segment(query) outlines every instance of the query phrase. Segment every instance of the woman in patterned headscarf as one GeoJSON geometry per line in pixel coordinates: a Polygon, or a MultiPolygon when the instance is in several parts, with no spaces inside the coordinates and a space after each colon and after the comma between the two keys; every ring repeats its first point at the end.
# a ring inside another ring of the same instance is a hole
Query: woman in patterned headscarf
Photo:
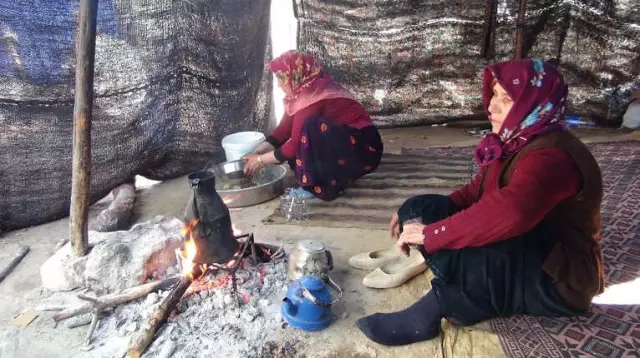
{"type": "Polygon", "coordinates": [[[496,317],[523,314],[547,316],[577,315],[587,311],[592,298],[603,290],[603,273],[599,243],[602,179],[598,165],[586,146],[566,130],[564,116],[567,88],[560,73],[552,66],[541,61],[525,59],[502,62],[490,66],[484,71],[483,86],[484,107],[492,126],[492,132],[480,141],[475,151],[475,158],[481,168],[469,184],[447,196],[431,195],[418,196],[407,200],[393,216],[391,222],[391,235],[397,239],[397,248],[406,253],[409,245],[417,245],[434,275],[431,291],[410,307],[400,312],[367,316],[358,320],[358,326],[371,340],[388,345],[400,345],[431,339],[439,334],[441,318],[446,318],[455,324],[470,325],[496,317]]]}
{"type": "Polygon", "coordinates": [[[285,114],[280,124],[255,153],[246,156],[245,173],[250,174],[257,172],[264,164],[288,161],[294,171],[300,187],[293,191],[300,197],[317,197],[323,200],[332,200],[341,195],[352,182],[361,177],[376,170],[380,162],[383,146],[378,130],[373,124],[368,113],[345,88],[333,81],[331,77],[323,72],[321,66],[310,56],[293,50],[285,53],[269,63],[268,68],[276,75],[279,86],[285,93],[285,114]]]}

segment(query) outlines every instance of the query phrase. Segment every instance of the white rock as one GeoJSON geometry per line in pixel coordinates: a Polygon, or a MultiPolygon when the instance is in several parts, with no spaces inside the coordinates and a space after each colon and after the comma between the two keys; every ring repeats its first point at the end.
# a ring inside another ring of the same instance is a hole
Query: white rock
{"type": "Polygon", "coordinates": [[[126,326],[125,330],[130,333],[135,332],[138,328],[138,324],[135,322],[133,322],[127,325],[126,326]]]}
{"type": "Polygon", "coordinates": [[[154,292],[153,292],[146,296],[145,303],[146,306],[150,306],[158,302],[159,298],[158,294],[154,292]]]}
{"type": "Polygon", "coordinates": [[[118,327],[118,335],[122,337],[128,335],[127,328],[126,330],[127,326],[126,325],[122,325],[119,329],[118,327]]]}
{"type": "MultiPolygon", "coordinates": [[[[40,270],[42,283],[44,288],[54,291],[69,291],[84,286],[84,272],[89,256],[77,257],[72,255],[70,243],[67,243],[54,253],[54,255],[45,261],[40,270]]],[[[93,246],[98,244],[106,239],[104,234],[95,235],[90,231],[89,238],[89,245],[93,246]]]]}
{"type": "Polygon", "coordinates": [[[269,300],[265,299],[260,299],[258,302],[259,306],[264,307],[262,308],[269,306],[270,303],[269,300]]]}
{"type": "Polygon", "coordinates": [[[101,233],[93,231],[89,231],[89,245],[93,247],[86,256],[78,258],[71,255],[69,243],[64,246],[45,262],[41,268],[41,279],[45,288],[55,291],[66,291],[84,286],[99,294],[111,293],[141,284],[155,271],[164,271],[167,267],[175,265],[175,249],[182,245],[180,231],[184,224],[178,219],[158,216],[150,221],[133,226],[129,231],[121,231],[101,233]]]}
{"type": "Polygon", "coordinates": [[[158,356],[158,358],[170,358],[173,354],[174,353],[176,348],[176,344],[172,341],[168,340],[163,346],[158,356]]]}
{"type": "Polygon", "coordinates": [[[190,301],[190,305],[195,305],[199,304],[202,300],[202,299],[198,293],[196,293],[192,295],[189,300],[190,301]]]}
{"type": "Polygon", "coordinates": [[[227,306],[232,304],[233,302],[233,297],[229,294],[228,294],[224,296],[224,302],[226,306],[227,304],[227,306]]]}
{"type": "Polygon", "coordinates": [[[215,294],[214,304],[215,302],[215,307],[218,309],[224,309],[225,305],[224,300],[224,296],[217,294],[216,296],[215,294]]]}
{"type": "Polygon", "coordinates": [[[179,272],[178,268],[174,266],[171,266],[167,268],[165,272],[166,276],[170,276],[178,274],[179,272]]]}

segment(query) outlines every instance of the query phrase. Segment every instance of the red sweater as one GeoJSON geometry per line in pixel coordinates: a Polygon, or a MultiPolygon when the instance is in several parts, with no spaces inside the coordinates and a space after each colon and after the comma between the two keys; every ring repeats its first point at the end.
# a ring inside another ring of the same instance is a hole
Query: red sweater
{"type": "Polygon", "coordinates": [[[300,141],[300,134],[305,120],[314,115],[318,115],[339,125],[348,125],[359,129],[373,124],[367,111],[361,104],[353,100],[344,98],[322,100],[299,111],[292,116],[285,114],[282,120],[278,126],[267,140],[271,144],[278,147],[274,153],[276,158],[281,162],[295,157],[300,141]]]}
{"type": "Polygon", "coordinates": [[[498,177],[505,161],[496,161],[473,178],[469,184],[449,195],[451,199],[460,211],[452,216],[426,226],[422,232],[425,236],[424,245],[427,252],[434,252],[441,249],[459,249],[467,247],[477,247],[524,234],[532,229],[561,201],[577,194],[582,186],[582,178],[579,170],[571,158],[560,149],[553,148],[533,151],[525,155],[517,162],[517,166],[508,185],[500,189],[498,185],[498,177]],[[478,201],[478,195],[483,175],[486,175],[482,196],[478,201]]]}

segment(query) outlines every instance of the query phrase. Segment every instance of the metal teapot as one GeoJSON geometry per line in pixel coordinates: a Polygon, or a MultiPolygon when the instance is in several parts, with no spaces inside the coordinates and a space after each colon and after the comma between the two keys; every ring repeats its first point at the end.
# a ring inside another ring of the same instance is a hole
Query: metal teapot
{"type": "Polygon", "coordinates": [[[306,275],[318,276],[322,278],[328,277],[329,273],[333,268],[333,258],[330,251],[326,249],[325,245],[321,242],[310,240],[304,240],[299,242],[290,254],[288,264],[288,270],[287,275],[290,280],[296,280],[301,278],[306,275]]]}
{"type": "Polygon", "coordinates": [[[307,331],[317,331],[326,328],[332,321],[331,306],[341,299],[341,291],[339,297],[332,301],[332,295],[324,280],[315,276],[304,276],[289,285],[286,296],[281,305],[281,313],[284,319],[293,327],[307,331]]]}

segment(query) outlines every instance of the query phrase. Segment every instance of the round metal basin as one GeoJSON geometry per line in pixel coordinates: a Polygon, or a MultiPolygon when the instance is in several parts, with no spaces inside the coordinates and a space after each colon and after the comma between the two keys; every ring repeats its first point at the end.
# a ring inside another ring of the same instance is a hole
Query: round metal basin
{"type": "Polygon", "coordinates": [[[216,175],[216,190],[222,199],[229,208],[247,207],[268,201],[284,193],[283,180],[287,171],[285,167],[280,165],[267,165],[258,173],[253,178],[249,178],[243,173],[244,163],[243,159],[242,160],[220,163],[209,169],[216,175]],[[248,181],[255,185],[241,188],[233,188],[247,182],[248,181]]]}

